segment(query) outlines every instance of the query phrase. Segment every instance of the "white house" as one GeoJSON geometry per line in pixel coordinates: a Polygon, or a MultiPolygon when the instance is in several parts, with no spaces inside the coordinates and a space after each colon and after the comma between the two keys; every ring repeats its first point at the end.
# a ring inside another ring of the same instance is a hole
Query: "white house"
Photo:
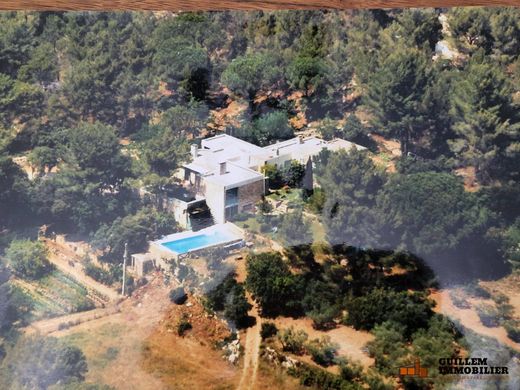
{"type": "MultiPolygon", "coordinates": [[[[191,148],[192,162],[185,164],[182,168],[181,176],[184,181],[184,186],[193,193],[192,201],[204,199],[210,210],[215,223],[223,223],[237,213],[253,211],[256,204],[265,192],[265,177],[260,171],[265,164],[275,165],[279,168],[289,165],[292,159],[304,164],[312,157],[318,154],[324,148],[332,151],[355,148],[359,150],[366,148],[341,139],[327,141],[314,137],[305,139],[298,137],[264,147],[260,147],[226,134],[221,134],[201,141],[201,148],[194,144],[191,148]]],[[[187,202],[183,210],[188,211],[189,205],[187,202]]],[[[185,225],[180,217],[179,224],[185,225]]]]}

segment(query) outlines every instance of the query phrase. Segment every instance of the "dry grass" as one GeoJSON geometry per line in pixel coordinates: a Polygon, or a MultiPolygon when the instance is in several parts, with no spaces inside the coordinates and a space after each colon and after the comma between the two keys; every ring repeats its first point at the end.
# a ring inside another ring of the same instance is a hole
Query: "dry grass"
{"type": "Polygon", "coordinates": [[[171,305],[164,318],[151,335],[144,340],[142,367],[155,377],[160,379],[164,386],[169,389],[231,389],[235,387],[239,370],[223,359],[221,351],[216,348],[215,344],[231,334],[224,323],[218,319],[205,313],[200,303],[195,298],[189,298],[190,306],[181,306],[171,305]],[[182,337],[176,333],[176,324],[184,314],[193,327],[182,337]]]}

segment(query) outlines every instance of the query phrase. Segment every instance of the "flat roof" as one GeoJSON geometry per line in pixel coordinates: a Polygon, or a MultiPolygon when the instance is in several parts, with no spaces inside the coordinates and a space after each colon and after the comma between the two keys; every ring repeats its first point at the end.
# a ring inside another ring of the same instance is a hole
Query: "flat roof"
{"type": "Polygon", "coordinates": [[[348,150],[352,148],[359,150],[367,149],[364,147],[342,139],[336,138],[330,141],[326,141],[316,137],[312,137],[304,139],[296,137],[291,139],[264,147],[264,150],[268,151],[271,159],[279,155],[281,156],[291,154],[293,158],[300,158],[318,154],[321,150],[325,148],[332,151],[336,151],[342,149],[348,150]]]}
{"type": "Polygon", "coordinates": [[[256,171],[230,162],[226,162],[226,173],[220,175],[220,166],[210,174],[204,176],[204,181],[214,183],[229,188],[240,186],[261,180],[264,180],[264,175],[256,171]]]}
{"type": "Polygon", "coordinates": [[[220,134],[213,137],[202,140],[201,143],[202,148],[207,148],[213,151],[228,150],[228,154],[232,150],[233,154],[244,153],[254,154],[257,153],[263,153],[263,148],[227,134],[220,134]]]}
{"type": "Polygon", "coordinates": [[[304,138],[297,137],[264,147],[260,147],[227,134],[221,134],[201,141],[202,148],[198,150],[196,158],[190,163],[184,165],[184,167],[202,175],[206,181],[218,184],[228,188],[247,184],[265,178],[262,174],[252,169],[259,164],[277,157],[290,155],[290,159],[302,160],[318,154],[324,148],[334,151],[354,148],[361,150],[366,148],[348,141],[336,138],[329,142],[316,137],[304,138]],[[227,165],[226,173],[220,175],[220,165],[225,161],[227,165]]]}

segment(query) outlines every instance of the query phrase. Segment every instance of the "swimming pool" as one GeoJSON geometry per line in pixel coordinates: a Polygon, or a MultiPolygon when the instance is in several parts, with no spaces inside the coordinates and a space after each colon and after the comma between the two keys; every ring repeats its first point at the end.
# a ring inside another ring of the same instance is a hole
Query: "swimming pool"
{"type": "Polygon", "coordinates": [[[234,237],[226,232],[215,232],[212,234],[202,234],[185,238],[183,238],[173,241],[162,243],[162,245],[168,249],[180,254],[188,253],[188,252],[206,247],[228,242],[236,239],[234,237]]]}
{"type": "Polygon", "coordinates": [[[231,223],[227,222],[228,223],[216,225],[194,232],[188,231],[172,234],[165,237],[152,243],[151,247],[160,248],[176,255],[180,255],[210,247],[220,245],[225,245],[243,241],[243,235],[241,230],[231,223]]]}

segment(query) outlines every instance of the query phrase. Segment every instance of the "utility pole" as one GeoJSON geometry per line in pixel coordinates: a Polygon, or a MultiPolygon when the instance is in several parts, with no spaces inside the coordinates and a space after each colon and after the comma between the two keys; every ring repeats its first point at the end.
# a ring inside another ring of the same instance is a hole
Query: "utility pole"
{"type": "Polygon", "coordinates": [[[122,284],[122,295],[125,296],[125,292],[126,274],[126,266],[128,254],[128,245],[125,241],[125,246],[123,263],[122,284]]]}

